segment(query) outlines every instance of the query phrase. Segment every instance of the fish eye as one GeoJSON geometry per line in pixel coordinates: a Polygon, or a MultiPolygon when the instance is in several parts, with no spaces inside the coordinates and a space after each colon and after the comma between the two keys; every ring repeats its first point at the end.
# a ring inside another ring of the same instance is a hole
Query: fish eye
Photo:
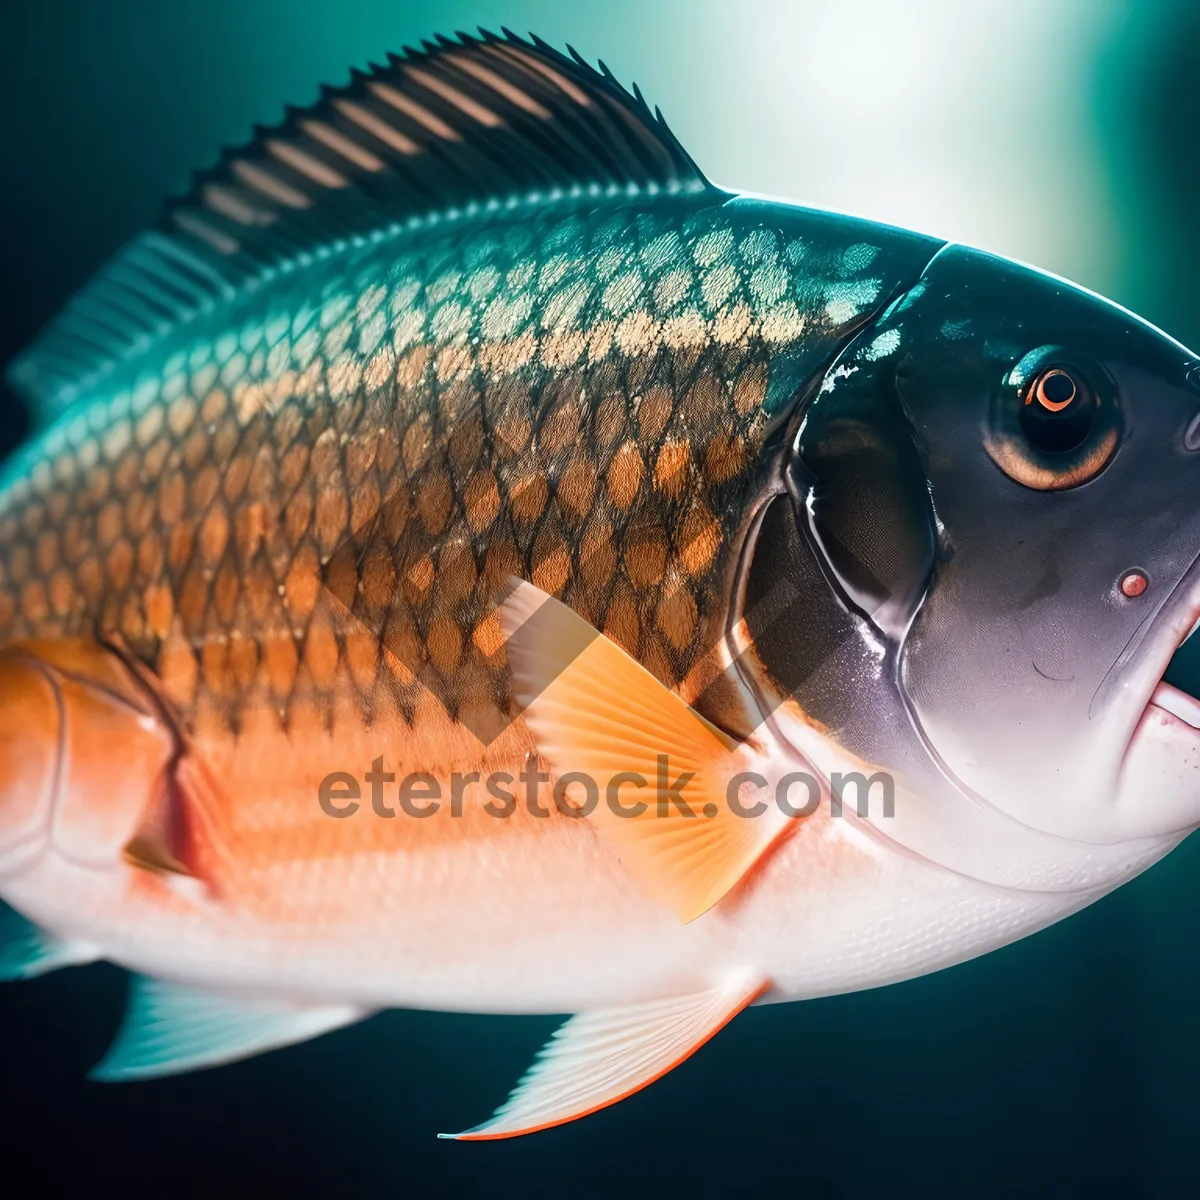
{"type": "Polygon", "coordinates": [[[984,446],[996,465],[1014,481],[1035,490],[1052,491],[1077,486],[1093,478],[1110,462],[1120,440],[1122,425],[1115,385],[1099,363],[1056,346],[1042,346],[1022,357],[1005,376],[993,400],[984,446]]]}
{"type": "Polygon", "coordinates": [[[1098,413],[1096,396],[1081,373],[1068,367],[1052,366],[1039,370],[1025,387],[1020,413],[1020,422],[1025,435],[1033,446],[1047,454],[1059,454],[1075,449],[1088,437],[1098,413]]]}

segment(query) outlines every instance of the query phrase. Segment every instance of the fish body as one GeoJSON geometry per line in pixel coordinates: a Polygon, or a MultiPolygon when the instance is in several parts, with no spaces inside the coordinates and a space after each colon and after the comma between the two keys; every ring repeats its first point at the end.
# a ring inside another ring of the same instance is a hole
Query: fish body
{"type": "MultiPolygon", "coordinates": [[[[561,816],[538,784],[549,817],[480,815],[488,794],[480,782],[463,787],[463,816],[331,819],[316,802],[323,778],[336,769],[364,777],[378,757],[392,774],[507,771],[516,782],[536,744],[518,728],[499,733],[511,704],[494,595],[510,573],[563,597],[668,685],[693,696],[712,678],[745,511],[761,492],[772,372],[786,380],[781,408],[932,255],[930,241],[825,214],[757,204],[667,202],[651,207],[476,221],[453,233],[420,231],[287,277],[165,359],[156,376],[140,365],[105,398],[30,447],[42,470],[20,471],[6,498],[6,641],[114,635],[148,671],[227,810],[226,863],[203,872],[223,898],[193,935],[191,904],[164,900],[162,878],[131,867],[123,888],[87,877],[29,875],[11,897],[53,930],[62,919],[34,899],[92,919],[70,930],[136,971],[340,995],[364,1003],[557,1012],[661,991],[702,976],[714,955],[737,962],[739,935],[681,926],[669,911],[655,914],[636,953],[628,931],[644,922],[645,902],[582,824],[561,816]],[[118,949],[110,931],[128,922],[129,943],[118,949]]],[[[783,930],[775,978],[805,939],[783,930]]],[[[837,972],[814,986],[839,991],[849,981],[837,972]]]]}
{"type": "Polygon", "coordinates": [[[915,233],[714,189],[638,97],[539,43],[487,38],[446,44],[355,82],[204,175],[159,229],[124,252],[14,371],[34,400],[64,410],[9,464],[0,489],[0,894],[21,916],[0,959],[13,977],[103,957],[146,977],[102,1074],[124,1079],[212,1064],[308,1037],[386,1007],[578,1014],[481,1137],[527,1132],[608,1104],[671,1067],[747,1003],[800,999],[898,981],[967,959],[1062,919],[1148,867],[1200,823],[1191,699],[1158,682],[1199,611],[1200,516],[1147,516],[1189,468],[1190,353],[1127,313],[1053,278],[915,233]],[[617,775],[633,773],[648,790],[648,813],[632,820],[612,802],[617,775]],[[1153,484],[1126,445],[1134,426],[1163,462],[1153,484]],[[782,805],[803,774],[815,790],[802,811],[782,805]],[[754,821],[739,811],[755,790],[773,800],[754,821]],[[1098,525],[1105,486],[1126,503],[1098,525]],[[852,801],[835,781],[856,771],[864,785],[852,801]],[[598,802],[581,816],[569,775],[598,802]]]}

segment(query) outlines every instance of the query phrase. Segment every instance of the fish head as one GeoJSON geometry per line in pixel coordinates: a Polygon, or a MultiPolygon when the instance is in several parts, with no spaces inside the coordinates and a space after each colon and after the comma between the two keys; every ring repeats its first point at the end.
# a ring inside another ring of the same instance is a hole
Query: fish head
{"type": "Polygon", "coordinates": [[[1172,657],[1200,617],[1200,397],[1194,384],[1195,354],[1129,312],[1057,277],[965,247],[949,246],[932,260],[920,281],[863,334],[828,375],[795,440],[794,491],[831,582],[889,646],[894,687],[925,750],[961,789],[1044,833],[1094,843],[1115,843],[1185,831],[1200,824],[1200,703],[1162,683],[1172,657]]]}

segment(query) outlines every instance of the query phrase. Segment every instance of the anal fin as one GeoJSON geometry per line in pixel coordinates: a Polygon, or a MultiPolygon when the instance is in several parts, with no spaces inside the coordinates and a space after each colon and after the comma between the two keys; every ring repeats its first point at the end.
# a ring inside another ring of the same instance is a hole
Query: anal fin
{"type": "Polygon", "coordinates": [[[0,982],[31,979],[66,966],[79,965],[97,961],[100,956],[96,948],[88,943],[60,940],[45,932],[11,909],[0,912],[0,982]]]}
{"type": "Polygon", "coordinates": [[[122,1027],[104,1059],[90,1072],[90,1078],[110,1083],[155,1078],[226,1064],[289,1045],[296,1044],[365,1018],[370,1013],[352,1006],[295,1007],[201,991],[155,979],[135,977],[122,1027]]]}
{"type": "Polygon", "coordinates": [[[759,975],[743,972],[708,991],[575,1015],[556,1031],[507,1100],[487,1122],[458,1134],[442,1134],[438,1137],[460,1140],[490,1140],[518,1136],[562,1124],[609,1106],[652,1083],[686,1059],[764,991],[769,983],[759,975]]]}

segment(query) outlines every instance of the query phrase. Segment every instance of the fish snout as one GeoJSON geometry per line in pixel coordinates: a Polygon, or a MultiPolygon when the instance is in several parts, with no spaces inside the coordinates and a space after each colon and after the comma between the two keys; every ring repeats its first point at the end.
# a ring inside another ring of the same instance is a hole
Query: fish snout
{"type": "Polygon", "coordinates": [[[85,639],[15,642],[0,651],[0,874],[13,874],[51,848],[76,864],[99,869],[118,864],[129,841],[135,837],[164,786],[175,752],[175,735],[129,669],[113,652],[85,639]]]}

